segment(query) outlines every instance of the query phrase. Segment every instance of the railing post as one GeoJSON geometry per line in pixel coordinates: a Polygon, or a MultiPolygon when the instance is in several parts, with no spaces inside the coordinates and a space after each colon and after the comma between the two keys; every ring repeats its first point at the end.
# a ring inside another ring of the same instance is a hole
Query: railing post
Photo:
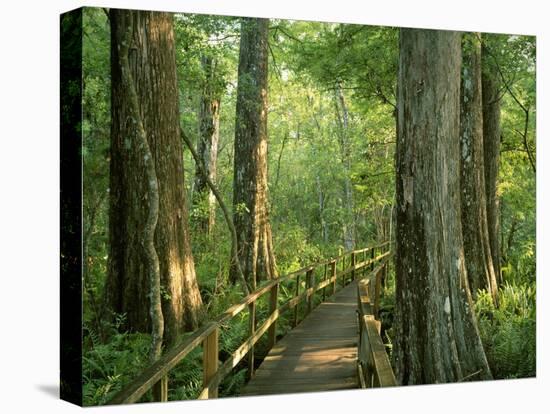
{"type": "Polygon", "coordinates": [[[381,269],[376,273],[375,278],[374,300],[374,304],[373,313],[374,314],[376,319],[378,319],[379,315],[380,294],[381,290],[381,283],[382,269],[381,269]]]}
{"type": "MultiPolygon", "coordinates": [[[[311,269],[307,271],[306,276],[306,289],[309,289],[313,287],[314,283],[314,273],[313,269],[311,269]]],[[[313,301],[313,296],[314,292],[311,292],[307,297],[307,314],[311,313],[313,301]]]]}
{"type": "MultiPolygon", "coordinates": [[[[295,327],[297,326],[298,320],[298,314],[300,302],[298,301],[295,306],[294,308],[293,325],[291,326],[295,327]]],[[[296,280],[295,296],[296,298],[299,294],[300,279],[300,275],[297,275],[296,280]]]]}
{"type": "Polygon", "coordinates": [[[366,341],[366,360],[367,370],[366,381],[368,385],[368,388],[373,388],[373,384],[375,373],[375,369],[373,356],[372,349],[371,339],[369,336],[369,324],[368,320],[364,320],[366,331],[364,332],[366,341]]]}
{"type": "MultiPolygon", "coordinates": [[[[324,264],[324,270],[323,281],[324,283],[327,279],[327,263],[324,264]]],[[[325,286],[322,291],[322,298],[323,302],[325,301],[326,297],[326,286],[325,286]]]]}
{"type": "Polygon", "coordinates": [[[346,258],[344,254],[342,257],[342,287],[346,286],[345,285],[345,269],[346,271],[345,262],[346,262],[345,258],[346,258]]]}
{"type": "MultiPolygon", "coordinates": [[[[278,296],[279,284],[278,282],[273,285],[270,291],[269,310],[270,315],[277,310],[278,304],[278,296]]],[[[271,325],[268,330],[268,349],[270,349],[275,345],[276,341],[276,329],[277,319],[271,325]]]]}
{"type": "Polygon", "coordinates": [[[373,269],[374,271],[375,265],[374,261],[375,257],[375,252],[376,246],[373,246],[371,250],[371,265],[370,269],[372,273],[373,269]]]}
{"type": "MultiPolygon", "coordinates": [[[[218,368],[218,356],[219,352],[218,345],[218,327],[203,341],[203,387],[206,387],[209,382],[216,373],[218,368]]],[[[218,398],[218,386],[209,390],[207,394],[207,398],[218,398]]]]}
{"type": "Polygon", "coordinates": [[[337,293],[336,292],[337,285],[336,274],[336,260],[334,260],[330,263],[331,267],[331,278],[333,278],[333,294],[337,293]]]}
{"type": "Polygon", "coordinates": [[[383,267],[383,273],[381,283],[384,288],[386,287],[386,279],[388,275],[389,263],[391,261],[387,260],[383,267]]]}
{"type": "Polygon", "coordinates": [[[159,402],[164,402],[168,401],[168,377],[167,375],[163,377],[153,386],[153,397],[154,401],[159,402]]]}
{"type": "Polygon", "coordinates": [[[354,280],[356,279],[355,268],[354,270],[356,263],[356,254],[354,250],[351,255],[351,266],[353,269],[351,273],[352,280],[354,280]]]}
{"type": "MultiPolygon", "coordinates": [[[[256,313],[256,304],[254,300],[249,306],[249,336],[251,336],[255,333],[256,317],[255,319],[256,313]]],[[[255,348],[253,345],[248,353],[248,369],[247,376],[250,380],[254,375],[254,352],[255,348]]]]}

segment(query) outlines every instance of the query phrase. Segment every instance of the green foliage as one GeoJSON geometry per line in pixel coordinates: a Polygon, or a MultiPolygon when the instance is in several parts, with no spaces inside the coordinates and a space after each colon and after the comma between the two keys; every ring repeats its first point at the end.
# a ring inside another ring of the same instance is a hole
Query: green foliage
{"type": "Polygon", "coordinates": [[[274,231],[274,242],[278,260],[278,268],[280,274],[286,274],[298,269],[310,263],[315,263],[323,258],[319,247],[308,242],[308,236],[303,228],[295,223],[277,223],[276,231],[274,231]]]}
{"type": "Polygon", "coordinates": [[[479,291],[475,307],[480,332],[489,364],[495,378],[516,378],[531,377],[536,375],[536,290],[534,286],[528,285],[516,285],[506,284],[499,291],[499,305],[497,309],[492,303],[491,296],[485,291],[479,291]]]}
{"type": "Polygon", "coordinates": [[[200,348],[196,348],[179,364],[176,369],[171,370],[169,376],[169,400],[177,400],[196,399],[202,390],[202,375],[203,377],[201,350],[200,348]]]}
{"type": "MultiPolygon", "coordinates": [[[[186,14],[176,14],[174,21],[174,26],[176,45],[176,58],[180,95],[180,111],[182,115],[182,124],[188,134],[193,137],[198,130],[198,110],[200,97],[207,83],[215,95],[222,95],[226,92],[228,85],[235,82],[238,56],[239,25],[238,19],[230,17],[186,14]],[[213,62],[212,73],[207,70],[202,62],[204,58],[210,58],[213,62]]],[[[223,99],[221,107],[223,112],[227,100],[223,99]]],[[[223,142],[225,127],[222,128],[221,135],[221,142],[223,142]]]]}
{"type": "MultiPolygon", "coordinates": [[[[394,28],[277,20],[271,20],[269,41],[268,148],[269,211],[278,269],[280,276],[343,251],[343,226],[354,220],[358,247],[389,234],[394,212],[395,172],[394,166],[398,30],[394,28]],[[343,189],[347,181],[352,183],[354,207],[350,218],[343,189]],[[338,91],[340,87],[349,117],[346,129],[343,125],[338,91]]],[[[481,334],[493,373],[498,378],[523,377],[535,374],[535,178],[525,147],[536,153],[535,45],[533,36],[483,35],[495,59],[486,59],[484,64],[497,65],[519,101],[529,109],[526,145],[522,136],[526,120],[524,111],[506,90],[502,90],[502,142],[499,186],[504,286],[499,293],[501,306],[494,309],[487,293],[481,292],[475,305],[481,334]]],[[[108,261],[108,208],[110,112],[109,22],[102,9],[84,9],[83,87],[84,228],[90,236],[85,245],[84,344],[85,405],[102,404],[148,364],[149,335],[120,332],[121,317],[113,324],[104,323],[100,312],[108,261]]],[[[181,121],[186,133],[197,141],[200,98],[207,85],[221,97],[219,146],[216,184],[228,207],[233,196],[233,149],[240,21],[235,17],[177,14],[174,21],[181,121]],[[215,61],[211,74],[203,62],[205,56],[215,61]]],[[[199,288],[209,318],[213,318],[242,299],[242,290],[229,282],[231,239],[220,209],[216,210],[216,224],[209,236],[196,225],[208,215],[207,199],[196,197],[189,209],[191,243],[199,288]]],[[[202,385],[202,353],[199,347],[169,374],[169,399],[195,399],[202,385]]],[[[243,312],[220,330],[220,359],[225,360],[248,335],[248,312],[243,312]]],[[[381,301],[382,331],[390,355],[395,301],[395,277],[391,271],[381,301]]],[[[242,361],[220,385],[220,396],[236,395],[245,383],[246,361],[242,361]]],[[[185,186],[191,195],[195,160],[184,150],[185,186]]],[[[294,280],[280,286],[280,304],[292,296],[296,286],[294,280]]],[[[289,330],[291,314],[284,314],[278,321],[277,331],[280,336],[289,330]]],[[[256,304],[259,324],[268,314],[266,298],[256,304]]],[[[258,357],[267,351],[264,338],[255,346],[258,357]]],[[[235,214],[249,214],[246,205],[233,206],[235,214]]],[[[143,400],[151,400],[150,392],[143,400]]]]}
{"type": "Polygon", "coordinates": [[[84,405],[88,406],[104,404],[127,383],[136,377],[149,363],[148,354],[150,346],[150,335],[138,334],[119,333],[112,336],[106,344],[101,343],[97,334],[88,326],[86,330],[94,345],[89,349],[85,349],[83,357],[83,391],[84,405]]]}

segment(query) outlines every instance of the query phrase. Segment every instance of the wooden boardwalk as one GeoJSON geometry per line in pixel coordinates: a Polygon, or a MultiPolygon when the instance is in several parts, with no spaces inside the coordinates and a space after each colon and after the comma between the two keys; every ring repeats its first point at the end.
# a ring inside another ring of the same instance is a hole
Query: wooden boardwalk
{"type": "Polygon", "coordinates": [[[349,284],[327,300],[319,305],[299,324],[274,345],[240,395],[258,395],[307,392],[393,386],[397,385],[380,333],[380,323],[374,317],[373,310],[378,308],[382,270],[386,271],[391,252],[388,241],[377,245],[347,252],[333,259],[308,266],[286,275],[262,283],[257,289],[185,338],[145,369],[109,400],[107,404],[128,404],[138,402],[152,389],[154,401],[168,401],[168,374],[194,350],[202,346],[203,372],[202,390],[198,399],[217,398],[220,384],[244,358],[254,352],[254,346],[266,333],[269,343],[273,345],[276,323],[282,311],[288,311],[298,304],[309,307],[313,306],[312,295],[320,295],[323,288],[336,287],[336,282],[340,280],[349,284]],[[259,324],[255,323],[256,312],[248,312],[249,327],[255,327],[231,355],[220,363],[219,352],[219,334],[224,325],[242,312],[255,306],[257,301],[264,295],[269,295],[269,315],[259,324]],[[292,280],[295,288],[301,277],[305,277],[305,287],[298,289],[291,298],[285,297],[282,304],[279,295],[280,287],[292,280]],[[321,282],[315,280],[315,274],[325,276],[321,282]],[[361,278],[359,283],[349,281],[355,276],[361,278]]]}
{"type": "Polygon", "coordinates": [[[357,284],[353,282],[319,305],[295,328],[289,332],[273,347],[243,391],[241,396],[338,390],[358,388],[357,371],[357,340],[358,336],[357,313],[357,284]]]}

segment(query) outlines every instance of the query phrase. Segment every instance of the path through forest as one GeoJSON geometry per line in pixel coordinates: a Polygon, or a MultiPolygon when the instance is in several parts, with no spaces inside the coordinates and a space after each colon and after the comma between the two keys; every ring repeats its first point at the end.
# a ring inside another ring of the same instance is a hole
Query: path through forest
{"type": "Polygon", "coordinates": [[[258,395],[338,390],[358,388],[357,371],[357,339],[358,335],[357,320],[357,284],[353,282],[319,305],[295,328],[273,347],[243,391],[242,395],[258,395]]]}

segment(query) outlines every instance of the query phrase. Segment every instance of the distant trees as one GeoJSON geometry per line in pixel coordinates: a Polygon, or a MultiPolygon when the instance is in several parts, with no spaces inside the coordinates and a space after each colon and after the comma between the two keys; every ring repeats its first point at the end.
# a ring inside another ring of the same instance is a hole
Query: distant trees
{"type": "MultiPolygon", "coordinates": [[[[255,286],[257,280],[276,277],[276,267],[269,219],[267,177],[267,103],[268,81],[268,19],[250,18],[242,18],[239,59],[234,150],[233,212],[238,244],[237,249],[243,271],[248,283],[255,286]]],[[[234,269],[231,277],[236,280],[234,269]]]]}
{"type": "Polygon", "coordinates": [[[483,126],[482,93],[481,45],[478,33],[463,34],[463,50],[461,87],[460,136],[460,148],[461,156],[460,160],[462,228],[465,262],[470,288],[473,294],[479,289],[485,289],[489,291],[495,303],[497,303],[497,282],[494,268],[489,235],[487,198],[485,188],[484,130],[483,126]]]}
{"type": "Polygon", "coordinates": [[[398,84],[398,124],[396,166],[397,171],[396,184],[396,310],[394,352],[394,362],[397,380],[402,384],[414,384],[451,382],[469,379],[490,379],[491,375],[476,324],[465,264],[461,220],[460,197],[460,98],[461,36],[459,32],[412,29],[401,29],[398,84]]]}
{"type": "Polygon", "coordinates": [[[335,109],[338,126],[338,139],[339,143],[341,160],[344,172],[344,181],[342,201],[342,208],[344,212],[343,227],[342,225],[344,247],[348,251],[353,250],[355,246],[355,234],[356,228],[355,224],[354,201],[351,174],[351,139],[349,129],[349,113],[342,87],[338,82],[335,87],[335,109]]]}
{"type": "Polygon", "coordinates": [[[183,169],[182,146],[180,138],[178,100],[172,15],[167,13],[119,10],[110,11],[111,33],[111,149],[110,172],[109,265],[105,291],[106,306],[113,312],[127,314],[127,329],[162,335],[160,324],[164,321],[164,341],[169,344],[183,331],[198,327],[202,304],[197,284],[189,237],[183,169]]]}

